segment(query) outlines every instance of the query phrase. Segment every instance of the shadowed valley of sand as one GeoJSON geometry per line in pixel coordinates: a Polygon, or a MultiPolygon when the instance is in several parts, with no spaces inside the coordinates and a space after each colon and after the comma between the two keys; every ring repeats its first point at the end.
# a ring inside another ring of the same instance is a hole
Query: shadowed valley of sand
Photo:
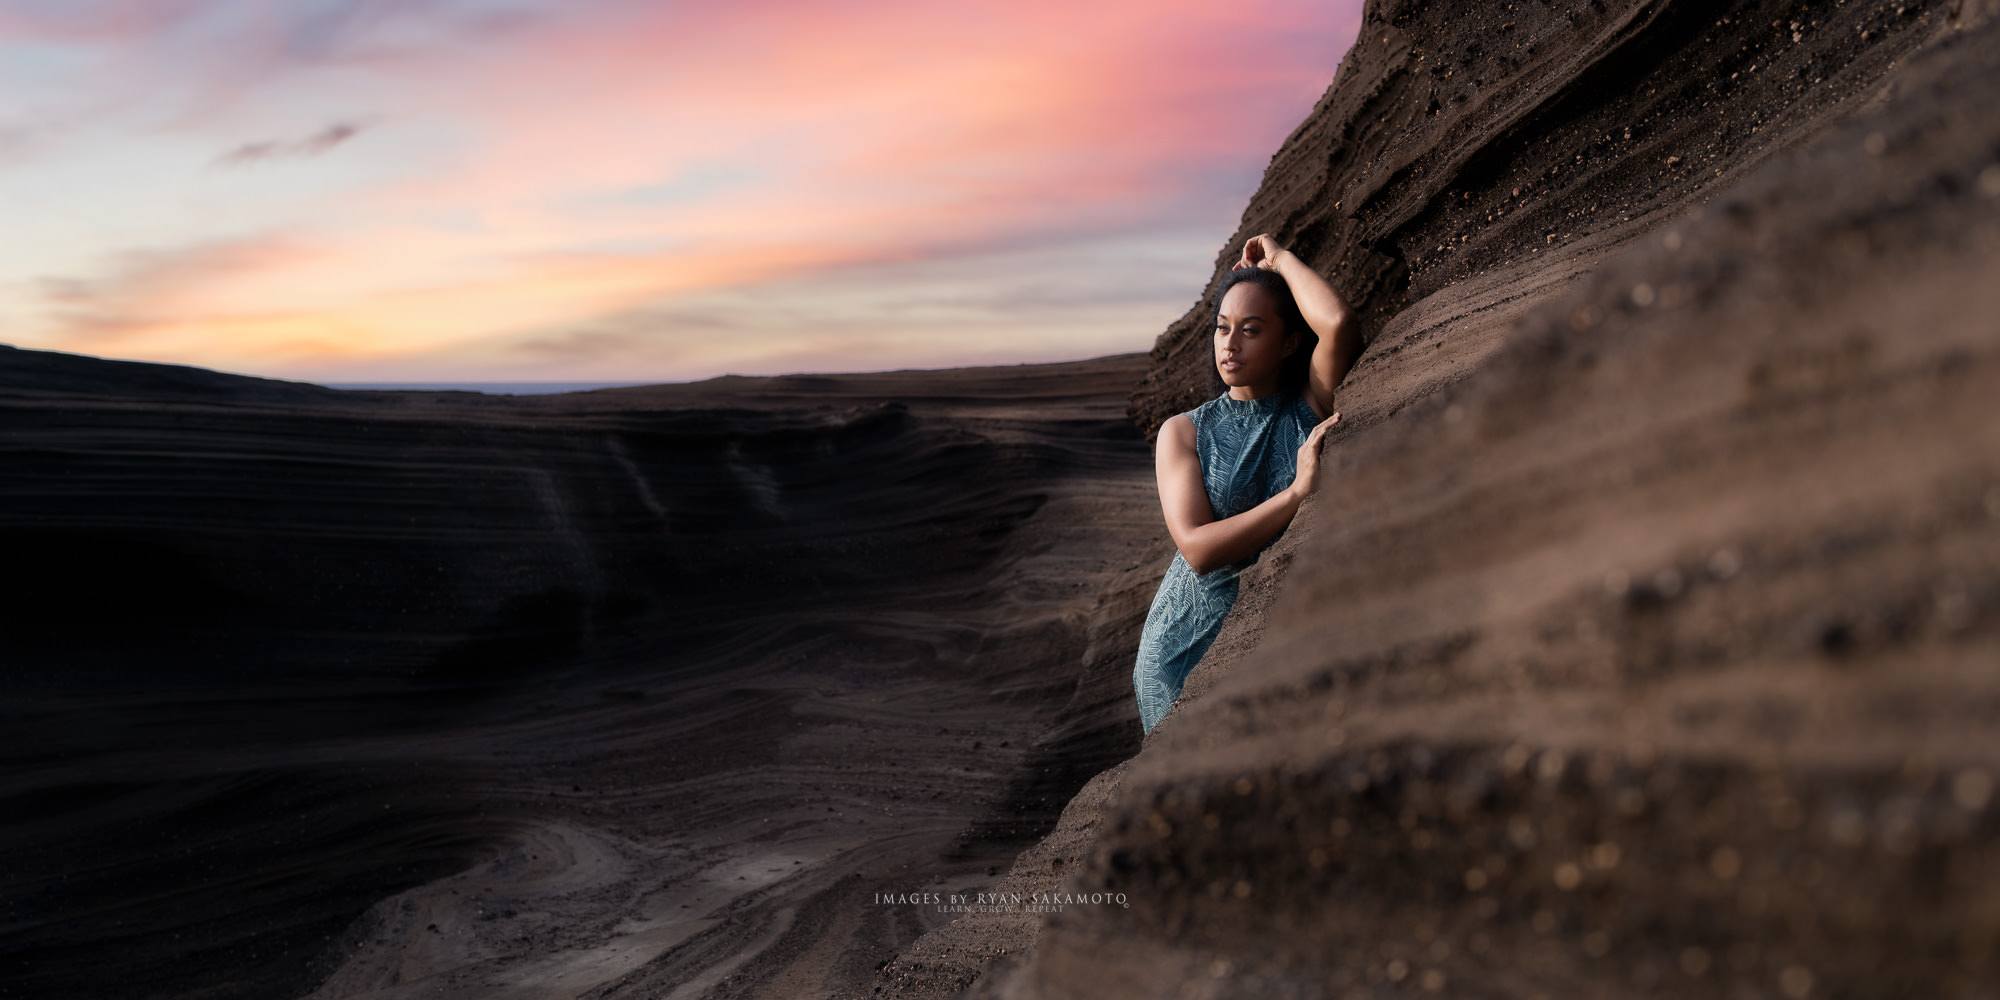
{"type": "Polygon", "coordinates": [[[747,378],[547,397],[345,392],[162,366],[0,350],[0,522],[13,570],[3,647],[9,744],[0,774],[7,823],[0,996],[320,996],[659,996],[721,983],[732,995],[815,996],[827,984],[864,985],[899,946],[946,918],[928,907],[871,905],[875,893],[983,888],[1086,778],[1137,749],[1127,691],[1113,680],[1158,571],[1148,451],[1124,412],[1145,358],[879,375],[747,378]]]}

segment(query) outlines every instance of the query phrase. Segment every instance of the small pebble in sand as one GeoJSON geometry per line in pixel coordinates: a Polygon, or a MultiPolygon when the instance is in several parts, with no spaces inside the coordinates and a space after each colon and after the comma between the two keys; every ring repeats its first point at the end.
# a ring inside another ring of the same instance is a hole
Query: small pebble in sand
{"type": "Polygon", "coordinates": [[[1708,571],[1716,580],[1727,580],[1734,576],[1741,568],[1741,559],[1733,548],[1723,547],[1714,551],[1708,561],[1708,571]]]}
{"type": "Polygon", "coordinates": [[[1798,799],[1787,794],[1780,793],[1770,799],[1768,804],[1772,825],[1781,830],[1795,830],[1804,820],[1804,810],[1798,799]]]}
{"type": "Polygon", "coordinates": [[[1615,842],[1599,842],[1591,848],[1589,855],[1589,861],[1592,867],[1602,870],[1608,870],[1617,867],[1621,859],[1621,850],[1615,842]]]}
{"type": "Polygon", "coordinates": [[[1620,815],[1628,817],[1637,816],[1645,810],[1646,802],[1644,792],[1636,788],[1626,788],[1620,790],[1614,799],[1614,807],[1620,815]]]}
{"type": "Polygon", "coordinates": [[[1934,596],[1934,608],[1939,625],[1947,631],[1956,632],[1967,628],[1973,621],[1971,600],[1963,589],[1949,585],[1939,589],[1934,596]]]}
{"type": "Polygon", "coordinates": [[[1543,782],[1552,783],[1559,781],[1564,775],[1568,761],[1562,751],[1552,748],[1544,750],[1537,758],[1536,767],[1537,775],[1543,782]]]}
{"type": "Polygon", "coordinates": [[[1679,964],[1682,971],[1690,977],[1700,977],[1707,971],[1711,963],[1709,952],[1705,949],[1697,946],[1690,946],[1682,949],[1679,956],[1679,964]]]}
{"type": "Polygon", "coordinates": [[[1867,823],[1858,810],[1851,807],[1844,807],[1833,813],[1828,822],[1828,832],[1834,841],[1844,847],[1857,847],[1865,841],[1867,833],[1867,823]]]}
{"type": "Polygon", "coordinates": [[[1509,820],[1508,835],[1511,842],[1516,848],[1524,851],[1531,850],[1536,846],[1538,839],[1532,825],[1525,818],[1517,816],[1509,820]]]}
{"type": "Polygon", "coordinates": [[[1881,132],[1871,132],[1864,140],[1864,149],[1870,156],[1881,156],[1886,151],[1887,143],[1886,137],[1881,132]]]}
{"type": "Polygon", "coordinates": [[[1564,862],[1557,865],[1554,872],[1554,881],[1557,887],[1566,891],[1573,890],[1582,882],[1582,871],[1576,864],[1569,862],[1564,862]]]}
{"type": "Polygon", "coordinates": [[[1984,809],[1991,800],[1994,779],[1985,771],[1978,768],[1966,768],[1955,775],[1952,781],[1952,796],[1957,804],[1968,811],[1978,811],[1984,809]]]}
{"type": "Polygon", "coordinates": [[[1708,864],[1712,874],[1719,879],[1727,881],[1733,879],[1741,872],[1741,856],[1731,847],[1721,846],[1711,853],[1708,864]]]}
{"type": "Polygon", "coordinates": [[[1786,995],[1792,997],[1805,997],[1810,994],[1813,984],[1813,977],[1809,970],[1797,965],[1792,965],[1785,968],[1780,975],[1780,986],[1786,995]]]}
{"type": "Polygon", "coordinates": [[[1655,299],[1655,291],[1650,284],[1642,282],[1634,285],[1631,290],[1631,298],[1634,304],[1642,308],[1651,306],[1655,299]]]}

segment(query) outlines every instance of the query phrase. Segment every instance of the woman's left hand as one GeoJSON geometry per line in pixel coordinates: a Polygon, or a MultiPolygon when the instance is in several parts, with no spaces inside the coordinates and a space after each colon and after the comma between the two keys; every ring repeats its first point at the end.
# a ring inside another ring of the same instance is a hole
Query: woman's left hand
{"type": "Polygon", "coordinates": [[[1280,246],[1273,235],[1265,233],[1251,237],[1246,243],[1241,257],[1235,266],[1239,269],[1253,266],[1265,269],[1274,269],[1278,255],[1284,252],[1284,248],[1280,246]]]}

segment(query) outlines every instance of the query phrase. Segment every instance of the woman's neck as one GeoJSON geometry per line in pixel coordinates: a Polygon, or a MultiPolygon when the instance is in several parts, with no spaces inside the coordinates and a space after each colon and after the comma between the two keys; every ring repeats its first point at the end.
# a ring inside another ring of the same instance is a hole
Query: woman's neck
{"type": "Polygon", "coordinates": [[[1275,384],[1256,386],[1232,386],[1228,388],[1228,395],[1237,401],[1249,402],[1275,395],[1279,391],[1275,384]]]}

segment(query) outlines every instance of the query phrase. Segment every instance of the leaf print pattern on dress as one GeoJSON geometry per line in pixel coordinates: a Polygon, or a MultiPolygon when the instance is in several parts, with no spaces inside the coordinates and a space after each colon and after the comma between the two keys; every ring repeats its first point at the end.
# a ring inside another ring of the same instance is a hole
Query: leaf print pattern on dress
{"type": "MultiPolygon", "coordinates": [[[[1196,428],[1196,448],[1207,496],[1216,521],[1231,517],[1257,506],[1292,484],[1298,450],[1319,420],[1303,394],[1272,395],[1251,400],[1237,400],[1226,392],[1186,413],[1196,428]]],[[[1140,639],[1132,678],[1143,730],[1149,734],[1178,697],[1186,679],[1217,636],[1238,594],[1238,575],[1256,561],[1261,551],[1247,560],[1197,575],[1177,550],[1154,596],[1140,639]]]]}

